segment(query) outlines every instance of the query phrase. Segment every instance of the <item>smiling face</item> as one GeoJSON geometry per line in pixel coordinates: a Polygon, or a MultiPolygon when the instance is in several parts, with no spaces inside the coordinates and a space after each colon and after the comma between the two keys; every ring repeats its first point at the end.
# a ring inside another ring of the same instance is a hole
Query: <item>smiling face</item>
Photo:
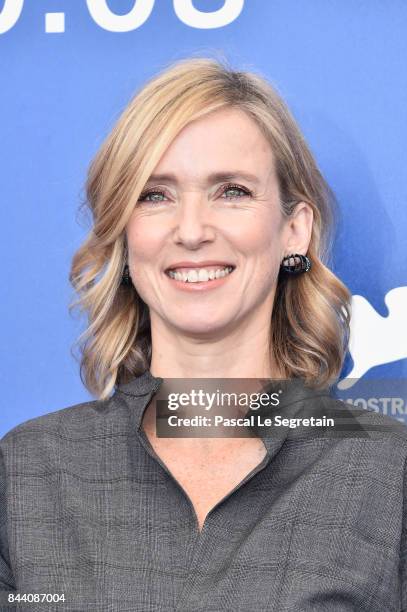
{"type": "Polygon", "coordinates": [[[126,228],[129,269],[135,288],[150,310],[151,325],[194,336],[223,335],[246,322],[254,321],[258,316],[270,321],[280,262],[293,238],[279,205],[279,192],[272,150],[256,123],[241,110],[229,108],[214,112],[187,125],[174,140],[161,158],[143,191],[126,228]],[[225,276],[217,279],[225,265],[233,270],[225,276]],[[193,264],[206,269],[192,271],[193,264]],[[176,275],[168,269],[178,270],[176,275]]]}

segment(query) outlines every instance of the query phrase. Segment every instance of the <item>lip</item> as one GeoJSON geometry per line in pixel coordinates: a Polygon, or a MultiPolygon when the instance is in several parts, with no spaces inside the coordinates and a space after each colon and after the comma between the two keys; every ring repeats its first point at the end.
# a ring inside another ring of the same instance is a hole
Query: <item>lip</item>
{"type": "Polygon", "coordinates": [[[223,267],[230,266],[234,268],[237,267],[230,262],[226,262],[218,260],[205,260],[198,262],[188,261],[184,261],[176,262],[172,264],[165,269],[165,272],[168,272],[170,270],[175,270],[178,268],[201,268],[211,266],[215,266],[223,267]]]}

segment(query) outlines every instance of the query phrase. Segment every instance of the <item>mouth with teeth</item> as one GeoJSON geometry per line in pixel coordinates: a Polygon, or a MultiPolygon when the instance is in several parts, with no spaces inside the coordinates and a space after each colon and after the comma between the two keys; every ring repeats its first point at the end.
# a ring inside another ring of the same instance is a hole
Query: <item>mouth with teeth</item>
{"type": "Polygon", "coordinates": [[[235,268],[236,267],[228,265],[229,266],[215,266],[200,268],[185,268],[169,269],[164,272],[174,280],[180,281],[184,283],[200,283],[213,281],[227,276],[232,273],[235,268]]]}

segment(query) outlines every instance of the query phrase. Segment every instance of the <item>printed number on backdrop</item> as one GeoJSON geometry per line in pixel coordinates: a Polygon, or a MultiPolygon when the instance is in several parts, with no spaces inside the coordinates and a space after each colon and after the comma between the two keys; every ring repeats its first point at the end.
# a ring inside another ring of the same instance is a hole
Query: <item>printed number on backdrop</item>
{"type": "MultiPolygon", "coordinates": [[[[125,32],[133,30],[143,25],[150,15],[154,6],[155,0],[136,0],[133,7],[130,12],[124,15],[118,15],[112,12],[107,3],[107,0],[87,0],[88,9],[95,22],[104,29],[114,32],[125,32]]],[[[194,7],[193,0],[173,0],[173,4],[175,12],[179,19],[187,25],[191,27],[202,29],[223,27],[236,19],[242,10],[244,5],[244,0],[225,0],[223,6],[216,11],[208,12],[203,12],[194,7]]]]}
{"type": "Polygon", "coordinates": [[[15,25],[19,18],[23,10],[24,0],[5,0],[5,2],[2,10],[0,13],[0,34],[8,31],[15,25]]]}
{"type": "MultiPolygon", "coordinates": [[[[134,0],[134,4],[128,13],[119,15],[113,12],[108,4],[108,0],[85,0],[91,17],[98,26],[110,32],[127,32],[137,29],[147,21],[155,5],[155,0],[134,0]]],[[[233,22],[240,14],[244,6],[245,0],[224,0],[223,4],[219,9],[209,12],[204,12],[195,8],[193,0],[173,0],[174,11],[179,20],[188,26],[199,29],[221,28],[233,22]]],[[[21,16],[24,5],[24,0],[5,0],[3,8],[0,12],[0,34],[7,32],[15,26],[21,16]]],[[[46,33],[63,33],[65,29],[65,13],[46,13],[45,28],[46,33]]]]}

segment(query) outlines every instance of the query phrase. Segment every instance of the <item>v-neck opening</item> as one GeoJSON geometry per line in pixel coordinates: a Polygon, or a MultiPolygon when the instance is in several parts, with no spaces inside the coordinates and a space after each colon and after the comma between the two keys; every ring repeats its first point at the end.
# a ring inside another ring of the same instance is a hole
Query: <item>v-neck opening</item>
{"type": "MultiPolygon", "coordinates": [[[[142,426],[143,420],[143,416],[139,424],[138,431],[143,444],[146,450],[159,464],[172,480],[179,488],[182,492],[190,507],[194,518],[195,530],[194,542],[199,541],[203,536],[207,522],[211,514],[234,493],[238,490],[267,465],[271,458],[268,448],[263,439],[259,435],[258,437],[262,442],[266,453],[262,459],[248,474],[219,500],[209,511],[206,515],[201,529],[199,529],[199,519],[194,505],[188,493],[166,464],[156,452],[147,436],[145,431],[142,426]]],[[[153,397],[154,393],[152,393],[143,410],[144,415],[148,405],[153,397]]]]}

